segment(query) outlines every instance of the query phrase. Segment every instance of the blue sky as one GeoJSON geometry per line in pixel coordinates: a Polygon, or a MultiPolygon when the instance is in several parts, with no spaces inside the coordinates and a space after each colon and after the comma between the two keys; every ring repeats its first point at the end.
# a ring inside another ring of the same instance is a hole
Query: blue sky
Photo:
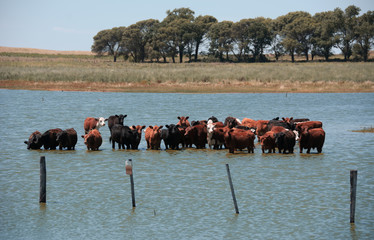
{"type": "Polygon", "coordinates": [[[0,0],[0,46],[34,48],[57,50],[75,50],[90,51],[94,36],[101,30],[121,26],[128,26],[142,20],[151,19],[157,19],[161,21],[165,18],[167,10],[172,10],[176,8],[187,7],[195,12],[195,16],[202,15],[212,15],[220,21],[227,20],[235,22],[245,18],[266,17],[274,19],[293,11],[305,11],[314,14],[318,12],[333,10],[338,7],[343,10],[350,5],[361,7],[361,14],[374,10],[374,0],[356,0],[352,1],[342,0],[268,0],[264,1],[254,0],[145,0],[68,0],[0,0]]]}

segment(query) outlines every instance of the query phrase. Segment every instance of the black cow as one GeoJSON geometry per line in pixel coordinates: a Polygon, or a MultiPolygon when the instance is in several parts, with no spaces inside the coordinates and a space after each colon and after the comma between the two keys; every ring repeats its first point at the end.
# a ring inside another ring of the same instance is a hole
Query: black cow
{"type": "Polygon", "coordinates": [[[211,120],[212,120],[213,123],[218,122],[218,120],[215,116],[211,116],[208,120],[208,121],[211,120]]]}
{"type": "Polygon", "coordinates": [[[38,131],[36,131],[32,133],[29,138],[28,141],[24,141],[25,144],[27,144],[27,149],[31,149],[36,150],[34,149],[39,149],[41,148],[43,144],[41,140],[42,134],[38,131]]]}
{"type": "Polygon", "coordinates": [[[239,120],[236,118],[230,116],[226,118],[224,122],[224,126],[228,126],[230,128],[236,127],[236,126],[241,124],[240,120],[239,120]]]}
{"type": "Polygon", "coordinates": [[[287,122],[280,120],[276,120],[272,119],[274,120],[269,120],[267,127],[267,131],[270,131],[271,130],[273,126],[281,126],[287,129],[291,130],[295,130],[295,124],[288,122],[287,122]]]}
{"type": "Polygon", "coordinates": [[[114,115],[113,117],[113,115],[108,118],[108,127],[110,130],[111,132],[112,127],[116,124],[118,124],[123,125],[124,123],[124,118],[128,117],[126,116],[128,115],[124,115],[120,114],[121,115],[114,115]]]}
{"type": "Polygon", "coordinates": [[[295,144],[296,142],[296,137],[294,132],[289,130],[285,130],[281,132],[275,134],[275,142],[278,148],[280,154],[283,150],[284,155],[288,150],[288,153],[293,153],[295,144]]]}
{"type": "Polygon", "coordinates": [[[70,129],[63,130],[62,132],[57,133],[57,137],[56,140],[59,144],[59,149],[62,150],[63,148],[67,148],[69,150],[74,150],[77,142],[78,136],[77,138],[77,133],[74,128],[70,128],[70,129]]]}
{"type": "Polygon", "coordinates": [[[162,129],[161,132],[161,139],[163,139],[165,146],[166,149],[170,148],[169,147],[174,150],[176,149],[177,151],[179,148],[179,143],[183,142],[182,141],[182,134],[179,129],[177,125],[171,124],[169,125],[165,125],[166,129],[162,129]]]}
{"type": "Polygon", "coordinates": [[[44,150],[45,149],[55,150],[58,145],[59,147],[59,142],[57,142],[57,133],[58,135],[61,131],[62,133],[62,129],[58,128],[54,129],[52,129],[48,130],[42,134],[41,140],[44,146],[44,150]]]}
{"type": "Polygon", "coordinates": [[[112,148],[115,149],[115,145],[116,141],[118,144],[118,148],[121,149],[125,149],[125,144],[127,149],[137,149],[140,136],[136,129],[132,130],[127,126],[125,126],[118,124],[116,124],[112,127],[111,132],[111,136],[109,140],[112,142],[112,148]]]}

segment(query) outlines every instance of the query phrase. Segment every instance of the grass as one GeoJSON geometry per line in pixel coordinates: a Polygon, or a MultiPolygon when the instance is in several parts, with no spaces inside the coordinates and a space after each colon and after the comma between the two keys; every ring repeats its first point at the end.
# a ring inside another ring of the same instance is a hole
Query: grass
{"type": "Polygon", "coordinates": [[[355,132],[370,133],[374,133],[374,128],[372,127],[365,127],[362,129],[358,130],[354,130],[351,132],[355,132]]]}
{"type": "Polygon", "coordinates": [[[4,52],[0,54],[0,88],[19,89],[66,90],[99,91],[169,92],[374,92],[374,62],[363,63],[341,62],[300,62],[296,63],[284,62],[258,63],[190,63],[179,64],[143,63],[138,64],[120,61],[113,63],[111,57],[98,58],[92,55],[66,54],[11,53],[4,52]]]}

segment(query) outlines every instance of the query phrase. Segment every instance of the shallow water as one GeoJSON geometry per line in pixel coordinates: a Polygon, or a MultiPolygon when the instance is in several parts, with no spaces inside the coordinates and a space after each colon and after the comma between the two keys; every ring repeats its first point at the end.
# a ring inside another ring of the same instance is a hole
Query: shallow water
{"type": "Polygon", "coordinates": [[[1,149],[0,170],[0,239],[219,239],[372,239],[374,235],[374,134],[350,132],[357,129],[374,125],[374,93],[336,94],[175,94],[56,92],[12,90],[0,90],[1,149]],[[177,122],[177,116],[190,116],[190,120],[202,120],[214,115],[220,120],[232,115],[238,118],[271,119],[278,116],[283,117],[307,118],[322,121],[326,132],[326,139],[322,154],[299,154],[296,147],[294,155],[262,154],[260,146],[256,145],[255,154],[237,152],[231,155],[226,151],[185,149],[180,151],[164,150],[159,151],[147,150],[144,135],[139,150],[112,150],[109,141],[109,131],[106,126],[100,129],[104,140],[99,152],[87,151],[80,137],[75,151],[28,151],[24,142],[35,129],[43,132],[51,128],[75,128],[79,136],[83,134],[83,121],[87,116],[106,117],[115,114],[127,114],[125,125],[163,125],[177,122]],[[349,223],[350,186],[349,174],[351,169],[358,169],[356,220],[354,226],[349,223]],[[39,156],[46,156],[47,172],[47,204],[39,204],[39,156]],[[132,209],[129,176],[125,175],[124,162],[129,158],[133,159],[136,201],[137,207],[132,209]],[[235,213],[226,171],[226,162],[230,167],[240,214],[235,213]]]}

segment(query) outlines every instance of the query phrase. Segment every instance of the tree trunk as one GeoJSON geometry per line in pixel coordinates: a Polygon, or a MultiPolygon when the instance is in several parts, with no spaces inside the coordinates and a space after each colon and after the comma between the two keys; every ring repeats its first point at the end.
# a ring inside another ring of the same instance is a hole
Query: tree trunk
{"type": "Polygon", "coordinates": [[[183,63],[183,50],[184,48],[179,47],[179,55],[180,63],[183,63]]]}
{"type": "Polygon", "coordinates": [[[198,59],[198,51],[200,43],[198,42],[196,42],[195,56],[194,59],[196,63],[198,59]]]}
{"type": "Polygon", "coordinates": [[[117,56],[115,54],[113,57],[114,62],[116,62],[117,56]]]}

